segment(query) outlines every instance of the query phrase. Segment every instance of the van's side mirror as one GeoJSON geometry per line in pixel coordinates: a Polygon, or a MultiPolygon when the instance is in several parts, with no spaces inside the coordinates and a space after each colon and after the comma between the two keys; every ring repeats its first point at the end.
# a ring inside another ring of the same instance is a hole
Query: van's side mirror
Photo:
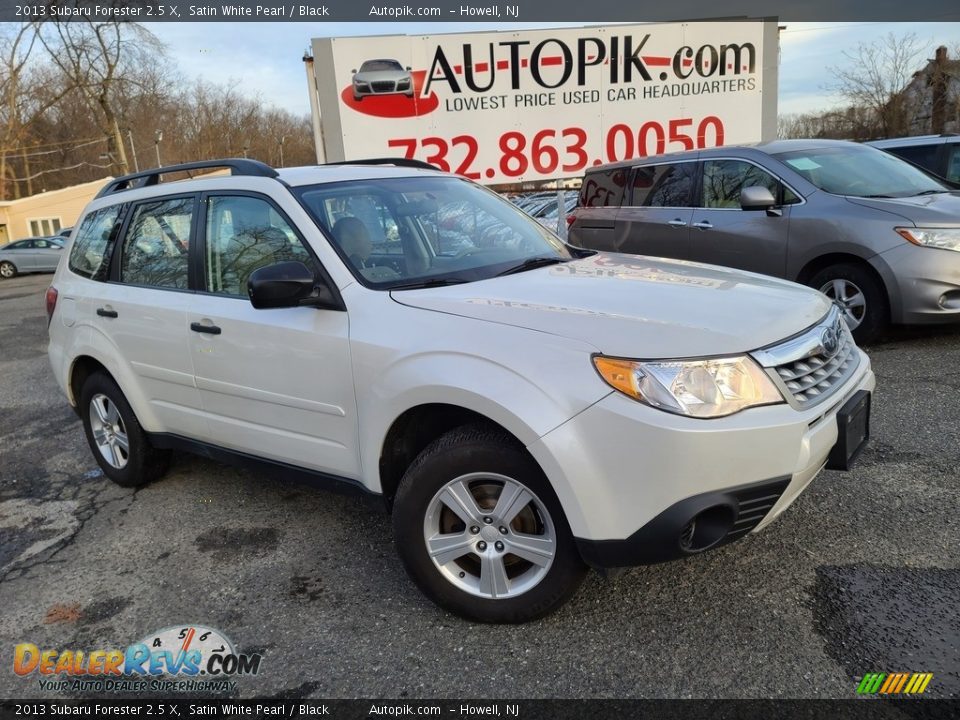
{"type": "Polygon", "coordinates": [[[761,186],[750,186],[742,190],[740,196],[740,205],[742,210],[767,210],[772,208],[776,205],[776,201],[772,193],[768,188],[761,186]]]}
{"type": "Polygon", "coordinates": [[[251,303],[255,309],[271,309],[304,306],[327,307],[335,307],[337,303],[329,286],[303,263],[295,261],[286,261],[262,267],[254,271],[249,277],[247,289],[251,303]]]}

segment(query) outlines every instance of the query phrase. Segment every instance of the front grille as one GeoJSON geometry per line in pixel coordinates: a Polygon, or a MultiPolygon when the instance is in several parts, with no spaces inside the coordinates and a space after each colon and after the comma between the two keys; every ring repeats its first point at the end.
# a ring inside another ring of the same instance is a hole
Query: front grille
{"type": "Polygon", "coordinates": [[[372,87],[373,91],[379,93],[390,92],[394,91],[395,87],[395,83],[392,81],[377,81],[372,83],[372,87]]]}
{"type": "Polygon", "coordinates": [[[737,539],[749,533],[758,525],[774,506],[790,483],[790,478],[769,482],[761,485],[732,492],[738,502],[737,516],[732,527],[722,542],[729,542],[737,539]]]}
{"type": "Polygon", "coordinates": [[[798,409],[806,409],[823,401],[832,395],[853,375],[859,364],[860,356],[850,331],[838,310],[834,308],[823,321],[801,335],[774,347],[753,353],[754,357],[760,362],[791,404],[798,409]],[[831,335],[839,341],[833,348],[827,341],[831,335]]]}

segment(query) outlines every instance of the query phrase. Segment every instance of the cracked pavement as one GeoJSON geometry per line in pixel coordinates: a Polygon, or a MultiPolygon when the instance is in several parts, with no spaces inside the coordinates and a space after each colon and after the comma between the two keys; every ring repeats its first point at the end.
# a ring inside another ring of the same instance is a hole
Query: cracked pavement
{"type": "Polygon", "coordinates": [[[865,672],[934,672],[928,696],[960,697],[960,329],[900,329],[870,351],[878,378],[872,418],[872,441],[851,473],[824,472],[794,506],[763,533],[687,561],[631,570],[608,580],[593,573],[569,605],[545,620],[514,628],[468,624],[432,606],[407,579],[394,552],[388,518],[360,500],[260,476],[187,455],[176,455],[167,478],[135,491],[114,486],[98,471],[77,419],[56,385],[47,363],[43,294],[51,276],[38,274],[0,283],[0,698],[43,698],[36,675],[22,679],[12,672],[13,645],[29,641],[45,649],[119,649],[159,629],[193,622],[222,630],[242,652],[261,652],[265,661],[258,677],[238,678],[237,696],[440,698],[637,697],[854,697],[858,678],[865,672]]]}

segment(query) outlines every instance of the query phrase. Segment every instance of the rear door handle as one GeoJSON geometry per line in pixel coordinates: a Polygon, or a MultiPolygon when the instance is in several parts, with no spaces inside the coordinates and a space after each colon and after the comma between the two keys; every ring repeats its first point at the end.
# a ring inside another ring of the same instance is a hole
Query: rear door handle
{"type": "Polygon", "coordinates": [[[704,220],[693,224],[692,227],[704,230],[713,228],[713,226],[708,220],[704,220]]]}
{"type": "Polygon", "coordinates": [[[668,225],[674,227],[683,227],[688,224],[683,220],[678,218],[677,219],[671,220],[667,222],[668,225]]]}
{"type": "Polygon", "coordinates": [[[112,318],[118,318],[118,313],[114,310],[101,307],[96,310],[96,314],[101,317],[112,318]]]}
{"type": "Polygon", "coordinates": [[[211,324],[209,325],[198,322],[192,322],[190,326],[191,330],[196,332],[217,335],[221,334],[221,328],[211,324]]]}

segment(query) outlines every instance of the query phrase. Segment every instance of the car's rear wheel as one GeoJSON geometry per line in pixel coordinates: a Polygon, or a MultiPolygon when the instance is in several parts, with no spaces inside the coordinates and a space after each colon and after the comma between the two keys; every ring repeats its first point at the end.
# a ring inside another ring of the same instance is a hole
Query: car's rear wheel
{"type": "Polygon", "coordinates": [[[466,426],[447,433],[425,449],[405,473],[395,497],[393,520],[398,552],[415,583],[437,604],[463,617],[486,622],[523,622],[548,614],[562,605],[575,592],[586,572],[559,502],[539,467],[516,441],[501,431],[483,426],[466,426]]]}
{"type": "Polygon", "coordinates": [[[113,379],[104,373],[98,372],[89,376],[83,385],[80,396],[80,408],[86,436],[94,456],[106,476],[121,486],[132,487],[143,485],[162,476],[168,470],[170,451],[156,449],[150,443],[122,392],[113,379]]]}
{"type": "Polygon", "coordinates": [[[0,277],[5,279],[15,278],[18,272],[16,266],[12,262],[6,261],[2,261],[0,264],[0,277]]]}
{"type": "Polygon", "coordinates": [[[846,323],[859,343],[868,343],[877,339],[889,323],[889,313],[887,297],[884,288],[868,270],[855,264],[844,263],[828,267],[816,273],[809,281],[809,285],[823,292],[840,307],[846,323]]]}

